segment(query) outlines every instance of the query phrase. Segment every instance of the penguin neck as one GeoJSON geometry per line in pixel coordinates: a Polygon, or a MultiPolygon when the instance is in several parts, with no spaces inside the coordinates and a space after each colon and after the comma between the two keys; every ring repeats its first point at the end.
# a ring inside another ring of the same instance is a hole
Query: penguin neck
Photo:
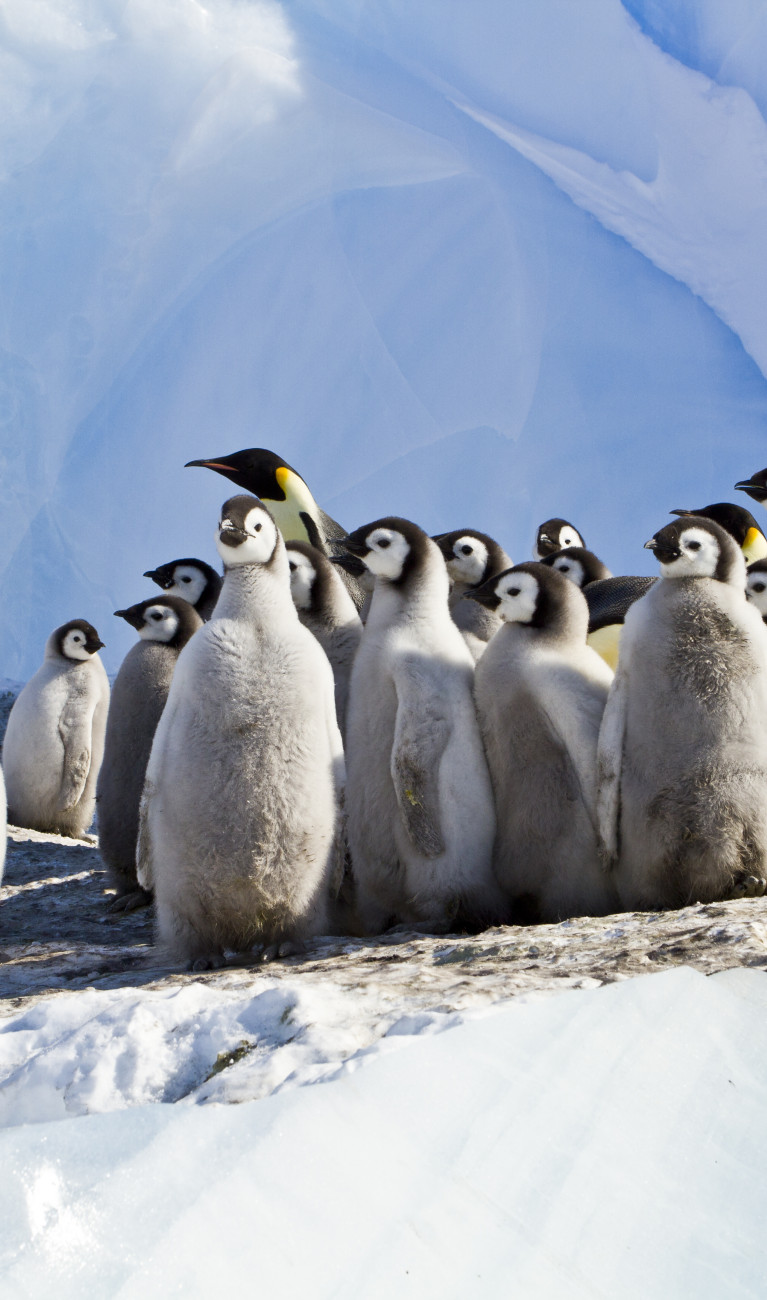
{"type": "Polygon", "coordinates": [[[250,623],[270,622],[277,616],[298,619],[290,592],[287,562],[280,567],[272,561],[269,565],[253,564],[235,566],[226,570],[222,589],[213,613],[213,621],[224,618],[231,619],[244,619],[250,623]]]}
{"type": "Polygon", "coordinates": [[[429,552],[402,583],[395,583],[381,577],[377,577],[367,624],[382,625],[400,621],[424,623],[431,626],[437,625],[440,620],[453,626],[448,604],[450,581],[442,558],[435,546],[436,560],[429,552]]]}

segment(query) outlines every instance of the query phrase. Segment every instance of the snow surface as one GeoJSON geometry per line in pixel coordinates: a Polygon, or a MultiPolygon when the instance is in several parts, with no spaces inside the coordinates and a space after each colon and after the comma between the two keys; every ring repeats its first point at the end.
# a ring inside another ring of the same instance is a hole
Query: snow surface
{"type": "Polygon", "coordinates": [[[125,1112],[16,1128],[0,1136],[0,1261],[5,1295],[49,1296],[54,1272],[58,1297],[208,1295],[235,1286],[298,1297],[460,1296],[631,1300],[762,1297],[767,1256],[762,1226],[767,1128],[767,979],[763,972],[739,970],[708,978],[683,968],[601,989],[571,992],[534,1005],[512,1005],[434,1036],[410,1038],[400,1051],[352,1059],[332,1081],[231,1107],[145,1106],[125,1112]]]}
{"type": "Polygon", "coordinates": [[[536,523],[553,514],[571,517],[614,571],[651,571],[643,543],[673,509],[728,498],[734,482],[765,462],[767,331],[763,318],[767,173],[760,87],[767,46],[763,4],[635,0],[478,0],[284,0],[5,0],[0,28],[0,290],[4,307],[0,329],[0,601],[0,672],[25,680],[37,666],[50,628],[76,615],[91,619],[107,643],[104,660],[113,672],[132,641],[111,612],[149,593],[143,570],[182,553],[214,559],[211,535],[227,483],[206,471],[181,469],[186,460],[255,444],[276,448],[301,470],[326,508],[350,528],[386,512],[412,516],[432,531],[473,524],[497,535],[515,559],[528,555],[536,523]]]}

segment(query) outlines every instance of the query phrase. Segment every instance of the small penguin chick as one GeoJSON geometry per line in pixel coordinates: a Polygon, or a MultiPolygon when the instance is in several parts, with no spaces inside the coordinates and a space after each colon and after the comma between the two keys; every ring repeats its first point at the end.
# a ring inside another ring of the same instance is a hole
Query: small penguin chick
{"type": "Polygon", "coordinates": [[[577,587],[564,576],[539,562],[531,561],[514,566],[466,595],[496,612],[504,623],[518,623],[541,630],[552,636],[566,635],[585,642],[588,629],[588,607],[577,587]]]}
{"type": "Polygon", "coordinates": [[[362,561],[371,574],[395,586],[404,586],[430,561],[433,553],[431,539],[416,525],[399,517],[385,517],[354,531],[340,542],[343,548],[362,561]]]}
{"type": "Polygon", "coordinates": [[[46,647],[46,658],[52,657],[57,653],[66,659],[87,661],[104,645],[94,627],[86,620],[73,620],[54,631],[46,647]]]}
{"type": "Polygon", "coordinates": [[[594,553],[581,547],[569,547],[561,551],[545,556],[541,562],[561,572],[582,589],[591,582],[603,580],[613,577],[612,573],[598,558],[594,553]]]}
{"type": "Polygon", "coordinates": [[[767,623],[767,559],[761,559],[754,562],[748,566],[746,592],[747,598],[759,611],[764,622],[767,623]]]}
{"type": "Polygon", "coordinates": [[[767,508],[767,468],[753,474],[750,479],[740,481],[734,485],[735,489],[743,491],[753,499],[760,503],[763,507],[767,508]]]}
{"type": "Polygon", "coordinates": [[[286,544],[290,573],[291,594],[301,621],[314,635],[329,659],[334,674],[336,711],[340,730],[344,736],[349,680],[353,662],[362,632],[362,623],[352,599],[330,561],[321,551],[307,543],[292,541],[286,544]]]}
{"type": "Polygon", "coordinates": [[[449,608],[453,620],[462,632],[475,661],[479,659],[489,641],[500,625],[500,621],[494,613],[475,604],[468,604],[462,599],[471,589],[511,566],[512,562],[500,545],[487,535],[473,530],[463,529],[433,537],[443,556],[452,584],[449,599],[449,608]]]}
{"type": "Polygon", "coordinates": [[[190,601],[176,595],[169,594],[159,598],[149,598],[123,610],[115,610],[115,616],[122,618],[134,628],[142,640],[159,642],[179,650],[202,624],[203,620],[190,601]]]}
{"type": "Polygon", "coordinates": [[[660,564],[662,576],[673,579],[692,578],[712,578],[720,582],[745,588],[745,562],[742,552],[728,531],[706,516],[692,516],[670,524],[661,529],[645,544],[645,548],[653,551],[660,564]]]}
{"type": "Polygon", "coordinates": [[[767,540],[752,513],[740,506],[730,503],[715,503],[697,510],[673,510],[669,513],[685,518],[692,516],[705,518],[717,524],[731,536],[743,552],[747,563],[767,556],[767,540]]]}
{"type": "Polygon", "coordinates": [[[185,558],[165,563],[154,570],[146,571],[143,576],[151,578],[169,595],[181,597],[194,607],[202,619],[206,621],[210,618],[221,590],[222,580],[220,575],[204,561],[194,558],[185,558]]]}
{"type": "Polygon", "coordinates": [[[546,556],[570,547],[578,547],[585,548],[585,542],[575,527],[566,520],[559,518],[552,518],[541,524],[538,528],[534,548],[534,559],[540,561],[546,556]]]}

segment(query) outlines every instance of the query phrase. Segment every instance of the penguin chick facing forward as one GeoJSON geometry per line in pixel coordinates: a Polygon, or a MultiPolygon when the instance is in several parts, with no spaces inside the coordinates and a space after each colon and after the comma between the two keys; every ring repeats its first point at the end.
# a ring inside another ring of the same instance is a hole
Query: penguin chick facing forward
{"type": "Polygon", "coordinates": [[[745,562],[732,536],[712,521],[696,515],[663,527],[647,544],[660,563],[661,577],[626,614],[619,665],[604,715],[600,737],[598,808],[604,855],[611,867],[624,909],[671,908],[764,891],[767,861],[767,634],[757,610],[745,600],[745,562]]]}
{"type": "Polygon", "coordinates": [[[113,685],[107,721],[104,755],[97,783],[99,850],[107,868],[109,883],[118,892],[110,911],[132,911],[151,902],[151,894],[139,886],[136,874],[136,852],[141,794],[155,730],[165,705],[178,655],[191,636],[202,626],[202,618],[186,600],[166,594],[115,612],[137,630],[140,640],[124,658],[113,685]]]}
{"type": "Polygon", "coordinates": [[[286,546],[269,511],[251,496],[234,496],[223,505],[216,541],[225,569],[223,588],[212,619],[197,631],[179,655],[166,706],[155,734],[141,803],[137,878],[144,889],[154,889],[159,937],[174,954],[200,970],[223,963],[225,950],[245,951],[260,941],[273,951],[326,929],[331,876],[342,866],[337,835],[338,803],[343,782],[343,749],[335,713],[333,674],[325,654],[310,631],[301,624],[291,597],[286,546]]]}
{"type": "Polygon", "coordinates": [[[347,827],[361,924],[368,933],[379,932],[396,921],[442,933],[454,925],[477,927],[499,920],[504,906],[491,866],[495,821],[492,792],[472,696],[474,668],[472,657],[448,610],[448,573],[437,545],[416,525],[400,518],[384,518],[356,530],[343,543],[377,576],[373,599],[352,672],[347,719],[347,827]]]}
{"type": "Polygon", "coordinates": [[[291,594],[301,621],[314,635],[330,661],[335,683],[336,713],[342,736],[345,732],[345,723],[350,675],[363,627],[355,606],[337,572],[325,555],[307,543],[291,541],[287,545],[291,594]]]}
{"type": "Polygon", "coordinates": [[[599,728],[613,675],[598,654],[587,646],[588,606],[578,587],[555,568],[525,562],[482,585],[470,597],[498,611],[503,623],[477,666],[475,688],[478,713],[495,793],[498,826],[494,851],[494,871],[508,897],[513,921],[554,921],[585,914],[602,915],[616,910],[617,896],[599,861],[596,822],[597,748],[599,728]]]}
{"type": "Polygon", "coordinates": [[[547,556],[571,547],[585,548],[585,542],[573,525],[561,518],[552,518],[541,524],[537,531],[533,552],[535,560],[540,561],[547,556]]]}
{"type": "Polygon", "coordinates": [[[165,591],[166,595],[182,598],[195,608],[200,618],[206,621],[210,618],[221,590],[222,578],[213,568],[204,561],[194,558],[186,558],[172,561],[145,572],[143,576],[150,578],[165,591]]]}
{"type": "Polygon", "coordinates": [[[501,546],[486,534],[466,529],[439,535],[433,538],[442,553],[451,582],[449,607],[453,620],[462,632],[475,661],[479,659],[491,638],[502,624],[495,612],[475,602],[467,601],[462,598],[485,582],[511,566],[512,562],[501,546]]]}
{"type": "Polygon", "coordinates": [[[20,826],[75,837],[84,835],[93,820],[97,776],[102,758],[109,697],[108,678],[97,652],[103,645],[93,625],[77,618],[54,630],[46,644],[44,662],[22,690],[11,709],[3,747],[3,761],[10,822],[20,826]]]}

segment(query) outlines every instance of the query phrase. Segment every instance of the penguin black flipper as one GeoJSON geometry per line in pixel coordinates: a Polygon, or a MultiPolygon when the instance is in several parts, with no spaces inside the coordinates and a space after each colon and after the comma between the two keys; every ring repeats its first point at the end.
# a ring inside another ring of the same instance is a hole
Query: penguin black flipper
{"type": "Polygon", "coordinates": [[[650,577],[628,575],[597,580],[586,585],[583,590],[589,609],[589,635],[609,625],[622,624],[627,611],[634,602],[645,594],[657,579],[650,577]]]}

